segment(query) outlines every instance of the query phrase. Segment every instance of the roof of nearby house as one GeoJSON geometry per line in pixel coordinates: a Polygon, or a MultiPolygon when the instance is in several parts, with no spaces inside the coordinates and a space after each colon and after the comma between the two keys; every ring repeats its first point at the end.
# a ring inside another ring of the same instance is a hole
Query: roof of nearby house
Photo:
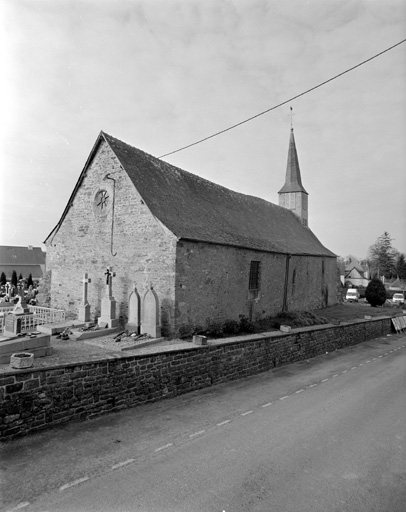
{"type": "Polygon", "coordinates": [[[352,269],[356,269],[358,272],[363,274],[366,270],[357,259],[356,259],[352,257],[351,256],[348,262],[345,266],[345,272],[347,273],[351,272],[352,269]]]}
{"type": "Polygon", "coordinates": [[[289,142],[288,157],[286,173],[285,184],[278,193],[303,192],[308,194],[302,185],[301,176],[295,141],[293,130],[291,127],[290,141],[289,142]]]}
{"type": "Polygon", "coordinates": [[[0,266],[9,265],[38,265],[45,264],[46,258],[46,253],[39,247],[23,246],[25,247],[17,246],[0,246],[0,266]]]}
{"type": "Polygon", "coordinates": [[[0,271],[5,273],[7,277],[11,277],[13,269],[19,274],[21,273],[25,279],[31,273],[33,278],[39,278],[43,276],[43,271],[40,265],[45,265],[46,259],[46,253],[39,247],[35,247],[27,246],[23,247],[19,246],[0,246],[0,271]]]}
{"type": "MultiPolygon", "coordinates": [[[[218,244],[235,246],[264,251],[294,254],[302,254],[335,257],[333,253],[324,247],[309,228],[303,227],[298,217],[292,212],[262,199],[235,192],[178,168],[129,145],[105,133],[101,132],[83,171],[82,177],[102,138],[106,141],[118,159],[153,215],[180,239],[185,239],[218,244]]],[[[51,234],[56,232],[67,212],[67,207],[59,223],[51,234]]],[[[72,200],[81,182],[80,177],[68,205],[72,200]]]]}

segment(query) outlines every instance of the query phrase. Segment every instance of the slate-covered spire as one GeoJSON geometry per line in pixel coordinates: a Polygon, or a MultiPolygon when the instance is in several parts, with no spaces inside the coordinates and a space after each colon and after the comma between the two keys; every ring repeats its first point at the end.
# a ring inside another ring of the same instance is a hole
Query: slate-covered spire
{"type": "Polygon", "coordinates": [[[291,130],[289,145],[287,166],[285,183],[279,192],[279,194],[283,193],[296,192],[303,192],[306,194],[308,194],[302,185],[301,176],[298,158],[296,148],[294,135],[292,127],[291,130]]]}
{"type": "Polygon", "coordinates": [[[308,227],[308,194],[302,185],[301,176],[293,129],[291,127],[288,155],[285,183],[279,192],[279,205],[292,211],[300,218],[302,225],[308,227]]]}

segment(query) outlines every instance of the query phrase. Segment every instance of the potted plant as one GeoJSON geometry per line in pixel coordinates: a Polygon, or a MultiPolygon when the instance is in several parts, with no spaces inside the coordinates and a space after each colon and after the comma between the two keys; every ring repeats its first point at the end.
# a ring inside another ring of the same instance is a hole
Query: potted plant
{"type": "Polygon", "coordinates": [[[16,353],[12,354],[10,360],[10,364],[12,368],[21,369],[29,368],[33,366],[34,358],[34,354],[26,352],[19,352],[21,353],[16,353]]]}

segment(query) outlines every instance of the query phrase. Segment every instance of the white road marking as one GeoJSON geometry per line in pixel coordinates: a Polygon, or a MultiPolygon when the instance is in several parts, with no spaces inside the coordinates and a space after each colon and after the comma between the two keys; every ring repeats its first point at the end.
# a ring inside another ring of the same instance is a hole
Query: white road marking
{"type": "Polygon", "coordinates": [[[206,430],[201,430],[199,431],[198,431],[189,435],[190,438],[203,434],[205,431],[206,430]]]}
{"type": "Polygon", "coordinates": [[[323,383],[329,380],[327,377],[325,380],[324,378],[321,382],[323,383]]]}
{"type": "Polygon", "coordinates": [[[224,420],[224,421],[217,424],[218,427],[219,425],[219,427],[229,423],[230,422],[232,421],[229,419],[228,420],[224,420]]]}
{"type": "Polygon", "coordinates": [[[295,392],[296,394],[300,393],[304,391],[304,389],[300,389],[295,392]]]}
{"type": "Polygon", "coordinates": [[[312,388],[317,386],[319,384],[316,383],[311,385],[310,384],[309,388],[312,388]]]}
{"type": "Polygon", "coordinates": [[[155,452],[158,452],[165,449],[170,447],[173,446],[173,443],[169,443],[167,444],[156,449],[155,448],[155,452]]]}
{"type": "Polygon", "coordinates": [[[382,358],[384,356],[380,355],[379,354],[378,358],[382,358]]]}
{"type": "Polygon", "coordinates": [[[66,490],[66,489],[79,484],[88,480],[89,480],[89,477],[84,477],[64,485],[59,488],[60,491],[66,490]]]}
{"type": "Polygon", "coordinates": [[[29,503],[31,502],[22,502],[17,505],[17,506],[7,512],[13,512],[21,509],[31,504],[29,503]]]}
{"type": "Polygon", "coordinates": [[[352,367],[351,370],[353,370],[357,368],[358,367],[352,367]]]}
{"type": "Polygon", "coordinates": [[[387,353],[384,354],[385,356],[389,354],[387,353]]]}
{"type": "Polygon", "coordinates": [[[289,398],[289,395],[285,396],[282,397],[278,399],[280,400],[283,400],[289,398]]]}
{"type": "Polygon", "coordinates": [[[250,414],[253,413],[253,410],[248,410],[250,411],[247,411],[241,414],[241,416],[245,416],[250,414]]]}
{"type": "Polygon", "coordinates": [[[135,461],[135,459],[128,459],[128,460],[118,463],[114,465],[113,465],[111,469],[113,470],[126,465],[131,463],[135,461]]]}
{"type": "Polygon", "coordinates": [[[367,362],[366,360],[366,364],[367,364],[371,362],[369,359],[367,362]]]}
{"type": "Polygon", "coordinates": [[[361,363],[359,365],[360,367],[364,365],[365,364],[361,363]]]}
{"type": "Polygon", "coordinates": [[[334,378],[338,377],[339,374],[335,374],[331,377],[334,378]]]}
{"type": "Polygon", "coordinates": [[[346,374],[348,370],[346,370],[342,371],[343,375],[345,372],[346,374]]]}
{"type": "Polygon", "coordinates": [[[260,407],[264,408],[269,406],[272,405],[272,402],[269,402],[264,404],[260,407]]]}
{"type": "Polygon", "coordinates": [[[377,358],[378,357],[374,357],[373,360],[376,360],[377,358]]]}

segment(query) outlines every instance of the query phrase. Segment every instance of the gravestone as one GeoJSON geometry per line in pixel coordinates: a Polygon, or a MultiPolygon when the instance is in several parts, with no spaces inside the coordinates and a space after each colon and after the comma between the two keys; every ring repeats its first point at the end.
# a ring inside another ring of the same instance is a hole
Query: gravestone
{"type": "Polygon", "coordinates": [[[143,298],[142,307],[142,313],[141,334],[148,334],[153,337],[157,338],[161,336],[160,316],[159,303],[158,297],[155,291],[151,285],[149,289],[146,293],[143,298]]]}
{"type": "Polygon", "coordinates": [[[128,310],[128,322],[126,325],[126,330],[139,334],[140,328],[140,297],[137,290],[135,282],[133,285],[133,289],[129,297],[128,310]]]}
{"type": "Polygon", "coordinates": [[[83,285],[82,298],[82,302],[79,307],[78,320],[84,322],[90,322],[90,306],[88,302],[88,284],[91,283],[91,279],[89,278],[87,273],[84,273],[82,281],[83,285]]]}
{"type": "Polygon", "coordinates": [[[7,282],[5,286],[6,296],[8,299],[9,300],[11,293],[11,287],[10,283],[7,282]]]}
{"type": "Polygon", "coordinates": [[[98,325],[101,327],[106,327],[110,328],[118,326],[118,320],[116,317],[116,302],[112,294],[112,279],[116,276],[115,272],[112,272],[112,267],[108,267],[105,273],[106,277],[106,287],[105,296],[102,300],[101,305],[101,314],[98,320],[98,325]]]}
{"type": "Polygon", "coordinates": [[[18,292],[19,290],[18,301],[14,306],[13,310],[6,315],[4,323],[4,327],[3,332],[4,336],[14,336],[21,333],[22,327],[22,317],[33,315],[29,310],[24,298],[24,286],[19,286],[18,292]]]}

